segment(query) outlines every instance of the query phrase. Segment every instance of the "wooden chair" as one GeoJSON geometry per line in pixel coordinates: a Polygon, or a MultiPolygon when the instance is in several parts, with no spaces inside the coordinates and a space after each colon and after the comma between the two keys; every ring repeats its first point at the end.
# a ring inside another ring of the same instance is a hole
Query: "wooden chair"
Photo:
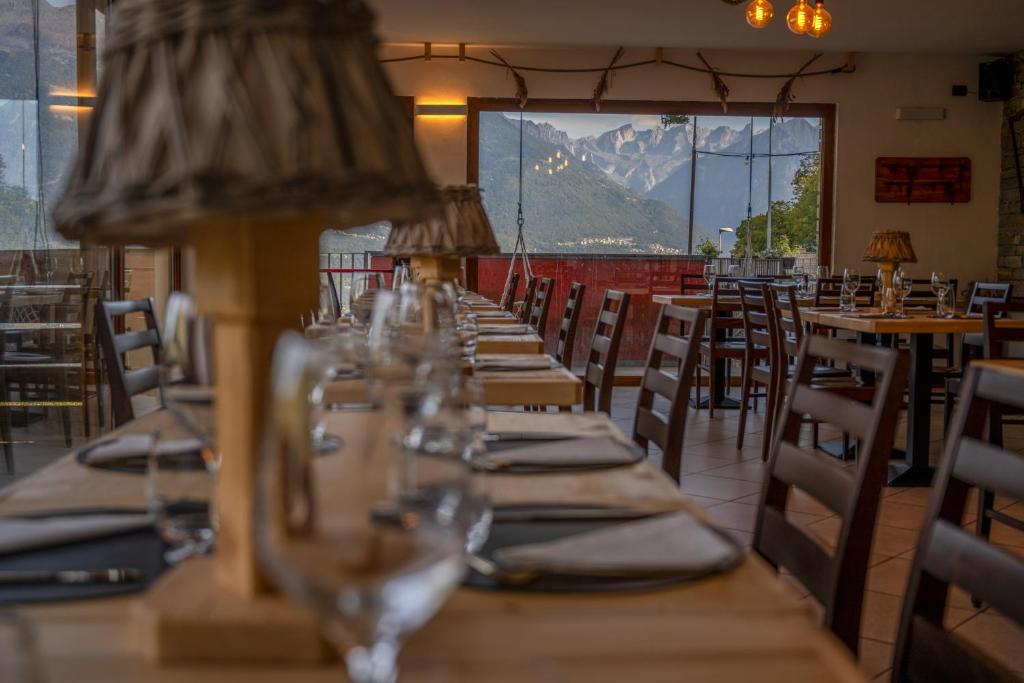
{"type": "Polygon", "coordinates": [[[881,487],[885,482],[899,410],[907,378],[907,360],[895,350],[865,346],[809,334],[804,339],[783,412],[777,424],[754,532],[753,548],[771,564],[789,570],[824,607],[824,623],[853,651],[857,652],[864,589],[881,487]],[[834,551],[830,552],[785,514],[788,497],[792,488],[803,490],[840,517],[841,524],[834,551]],[[854,365],[876,373],[875,395],[869,405],[832,392],[824,392],[814,388],[814,368],[823,361],[854,365]],[[835,424],[862,442],[860,458],[854,468],[844,467],[823,453],[800,446],[801,427],[808,419],[835,424]]]}
{"type": "Polygon", "coordinates": [[[619,349],[629,307],[630,295],[625,292],[608,289],[605,293],[596,321],[588,358],[584,374],[583,399],[583,411],[600,411],[610,415],[612,394],[619,349]]]}
{"type": "Polygon", "coordinates": [[[702,274],[686,273],[680,273],[680,295],[705,294],[708,290],[707,282],[702,274]]]}
{"type": "Polygon", "coordinates": [[[636,406],[633,434],[633,440],[646,451],[652,441],[662,451],[662,469],[678,483],[681,476],[682,450],[685,432],[687,410],[697,356],[699,340],[704,327],[704,311],[665,304],[661,309],[652,340],[636,406]],[[669,402],[665,416],[655,411],[653,403],[656,394],[669,402]],[[668,367],[675,370],[675,376],[666,370],[666,360],[668,367]],[[679,325],[678,336],[671,328],[679,325]]]}
{"type": "Polygon", "coordinates": [[[520,305],[518,316],[518,322],[522,324],[527,324],[531,313],[536,291],[538,280],[537,276],[529,276],[524,294],[524,298],[520,305]]]}
{"type": "Polygon", "coordinates": [[[575,338],[582,309],[586,286],[578,282],[573,282],[570,288],[562,318],[561,318],[555,352],[555,360],[571,371],[573,361],[575,338]]]}
{"type": "Polygon", "coordinates": [[[708,372],[710,396],[708,403],[709,415],[713,418],[718,378],[714,368],[718,362],[741,361],[745,354],[746,345],[744,340],[735,336],[743,327],[740,299],[738,289],[740,278],[716,277],[713,285],[711,309],[707,321],[708,334],[700,346],[700,360],[696,372],[696,384],[697,388],[696,405],[701,406],[701,374],[704,369],[708,372]]]}
{"type": "Polygon", "coordinates": [[[159,356],[161,340],[153,298],[128,301],[101,301],[97,303],[96,314],[99,340],[102,350],[102,355],[110,385],[113,426],[117,427],[135,419],[132,397],[159,387],[159,356]],[[143,313],[146,329],[139,331],[116,334],[114,319],[133,313],[143,313]],[[125,366],[124,354],[135,350],[149,348],[152,354],[152,366],[131,370],[125,366]]]}
{"type": "Polygon", "coordinates": [[[553,291],[555,284],[554,278],[542,278],[538,283],[528,319],[528,323],[543,340],[546,330],[546,325],[553,291]]]}
{"type": "Polygon", "coordinates": [[[1024,562],[1020,557],[997,547],[960,526],[971,487],[992,491],[1016,499],[1024,499],[1024,457],[985,442],[986,420],[992,410],[1007,407],[1024,414],[1024,381],[994,369],[974,366],[965,375],[961,401],[946,439],[946,446],[919,539],[903,605],[894,658],[893,682],[984,683],[1020,680],[986,654],[982,643],[966,643],[957,634],[945,631],[943,620],[951,588],[957,587],[980,599],[1019,627],[1024,626],[1024,562]]]}
{"type": "Polygon", "coordinates": [[[338,320],[341,316],[341,303],[338,290],[332,273],[325,273],[331,301],[331,311],[334,320],[338,320]]]}
{"type": "Polygon", "coordinates": [[[514,308],[516,295],[520,278],[520,273],[514,271],[507,281],[505,289],[500,300],[500,307],[507,312],[512,312],[514,308]]]}
{"type": "Polygon", "coordinates": [[[745,344],[741,385],[740,414],[737,434],[736,449],[742,449],[744,440],[747,415],[751,398],[764,397],[768,406],[766,413],[766,423],[771,411],[771,406],[778,383],[772,371],[780,365],[770,356],[773,349],[771,338],[774,313],[772,309],[773,299],[769,286],[764,283],[740,282],[739,285],[745,344]],[[752,390],[758,385],[765,387],[765,392],[756,393],[752,390]]]}
{"type": "MultiPolygon", "coordinates": [[[[1009,302],[1012,294],[1012,283],[997,283],[975,282],[965,312],[968,316],[981,316],[983,312],[983,306],[987,303],[1003,304],[1009,302]]],[[[968,333],[963,335],[961,343],[961,365],[965,367],[971,356],[979,357],[983,355],[984,340],[982,334],[976,333],[968,333]]]]}
{"type": "MultiPolygon", "coordinates": [[[[843,277],[838,277],[818,278],[815,290],[815,306],[831,306],[838,307],[840,303],[840,298],[843,291],[843,277]]],[[[875,301],[876,286],[874,279],[862,278],[858,287],[856,295],[858,300],[858,305],[865,305],[873,308],[875,301]]]]}

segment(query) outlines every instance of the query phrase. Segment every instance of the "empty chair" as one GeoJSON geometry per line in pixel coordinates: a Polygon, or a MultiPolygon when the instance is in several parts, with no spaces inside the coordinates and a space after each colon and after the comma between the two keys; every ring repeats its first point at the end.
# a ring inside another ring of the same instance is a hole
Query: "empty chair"
{"type": "Polygon", "coordinates": [[[907,361],[892,349],[870,347],[814,335],[805,336],[783,411],[777,424],[754,532],[753,549],[774,566],[789,570],[823,606],[825,626],[833,631],[853,652],[857,651],[864,587],[881,487],[885,482],[899,410],[907,376],[907,361]],[[815,364],[825,361],[854,365],[876,374],[876,389],[869,405],[836,393],[821,391],[813,387],[815,364]],[[841,521],[835,549],[831,552],[785,514],[789,495],[794,488],[804,491],[838,516],[841,521]],[[836,425],[861,441],[860,457],[854,468],[847,468],[823,453],[799,446],[801,428],[808,418],[836,425]]]}
{"type": "Polygon", "coordinates": [[[555,284],[554,279],[550,278],[542,278],[537,285],[528,320],[528,323],[542,339],[545,336],[546,326],[552,295],[555,284]]]}
{"type": "Polygon", "coordinates": [[[520,274],[514,271],[508,279],[500,301],[500,308],[508,312],[512,312],[514,308],[516,295],[520,278],[520,274]]]}
{"type": "MultiPolygon", "coordinates": [[[[709,375],[709,383],[710,397],[708,402],[709,414],[714,417],[715,397],[719,390],[720,373],[715,371],[718,364],[739,361],[744,357],[746,345],[743,339],[734,335],[743,328],[740,299],[738,293],[739,278],[716,277],[713,286],[710,314],[708,318],[708,337],[700,344],[700,362],[697,368],[697,392],[696,403],[700,407],[701,373],[705,369],[709,375]]],[[[721,388],[725,394],[728,390],[728,386],[721,388]]]]}
{"type": "Polygon", "coordinates": [[[741,385],[740,413],[736,445],[737,450],[742,448],[746,429],[746,421],[751,398],[765,397],[770,409],[766,411],[766,422],[771,413],[770,408],[778,382],[773,373],[780,366],[771,355],[772,347],[771,338],[774,313],[773,308],[773,298],[768,285],[764,283],[740,282],[741,310],[743,322],[745,344],[741,385]],[[754,389],[758,385],[765,387],[765,392],[755,394],[754,389]]]}
{"type": "MultiPolygon", "coordinates": [[[[985,303],[1003,304],[1008,302],[1012,294],[1012,285],[1008,283],[996,283],[976,282],[974,286],[966,308],[966,314],[972,316],[980,316],[985,303]]],[[[979,357],[983,355],[983,335],[979,333],[968,333],[963,335],[961,349],[961,363],[965,368],[970,356],[979,357]]]]}
{"type": "MultiPolygon", "coordinates": [[[[844,282],[842,277],[818,278],[815,289],[815,306],[828,306],[835,307],[839,306],[844,282]]],[[[856,293],[859,305],[874,306],[876,289],[875,279],[861,277],[856,293]]]]}
{"type": "Polygon", "coordinates": [[[518,313],[518,321],[523,324],[528,324],[531,312],[538,282],[538,278],[532,275],[528,277],[524,297],[518,313]]]}
{"type": "Polygon", "coordinates": [[[961,527],[970,488],[976,487],[1016,499],[1024,499],[1024,456],[985,442],[986,421],[991,409],[1005,406],[1024,414],[1024,379],[993,369],[974,366],[965,375],[961,402],[947,436],[944,454],[921,531],[903,605],[894,658],[893,682],[963,683],[1020,680],[986,654],[983,643],[963,641],[959,635],[945,631],[943,620],[952,587],[963,589],[1020,627],[1024,625],[1024,563],[1019,556],[993,545],[961,527]]]}
{"type": "Polygon", "coordinates": [[[583,398],[583,410],[588,411],[598,410],[610,415],[615,372],[620,344],[628,310],[630,298],[629,293],[608,289],[605,293],[596,321],[584,375],[583,398]]]}
{"type": "Polygon", "coordinates": [[[640,388],[634,420],[633,440],[646,450],[652,442],[662,451],[662,469],[678,483],[681,475],[682,448],[685,432],[687,410],[697,356],[699,340],[702,333],[705,316],[704,311],[665,304],[661,309],[652,340],[640,388]],[[657,395],[669,403],[666,407],[653,405],[657,395]],[[678,334],[672,329],[678,323],[678,334]]]}
{"type": "Polygon", "coordinates": [[[686,273],[680,273],[680,295],[705,294],[708,290],[707,282],[702,274],[686,273]]]}
{"type": "Polygon", "coordinates": [[[152,298],[127,301],[97,301],[97,331],[110,388],[114,428],[136,418],[132,397],[159,387],[159,354],[161,346],[161,339],[152,298]],[[146,329],[116,334],[114,319],[133,313],[142,313],[146,329]],[[128,352],[147,348],[151,350],[153,365],[133,370],[126,369],[124,355],[128,352]]]}
{"type": "Polygon", "coordinates": [[[586,286],[578,282],[573,282],[570,288],[562,318],[561,318],[555,352],[555,360],[571,371],[573,359],[576,334],[582,309],[586,286]]]}

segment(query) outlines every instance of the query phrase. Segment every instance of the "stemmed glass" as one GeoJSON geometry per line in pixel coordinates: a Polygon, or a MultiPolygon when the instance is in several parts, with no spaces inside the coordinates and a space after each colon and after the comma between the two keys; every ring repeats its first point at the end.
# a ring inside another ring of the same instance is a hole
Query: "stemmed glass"
{"type": "Polygon", "coordinates": [[[364,273],[354,277],[350,291],[350,310],[354,320],[364,326],[368,325],[373,311],[375,298],[384,290],[384,279],[382,273],[364,273]]]}
{"type": "Polygon", "coordinates": [[[703,268],[703,277],[706,283],[709,292],[713,289],[715,278],[717,274],[717,269],[715,264],[711,263],[706,263],[703,268]]]}
{"type": "Polygon", "coordinates": [[[855,311],[857,307],[857,296],[860,286],[861,277],[859,271],[853,268],[845,268],[843,276],[843,288],[847,296],[847,311],[855,311]]]}
{"type": "Polygon", "coordinates": [[[791,276],[797,288],[798,295],[804,295],[806,292],[806,274],[802,266],[795,264],[791,270],[791,276]]]}
{"type": "Polygon", "coordinates": [[[931,291],[937,296],[935,317],[940,318],[946,317],[944,302],[951,285],[950,281],[946,273],[939,271],[934,271],[931,276],[931,291]]]}
{"type": "Polygon", "coordinates": [[[398,290],[405,283],[411,280],[408,264],[400,263],[394,266],[392,281],[392,290],[398,290]]]}
{"type": "Polygon", "coordinates": [[[897,307],[896,318],[907,318],[904,308],[904,300],[911,293],[912,287],[912,280],[902,268],[895,270],[893,276],[893,292],[897,301],[897,307]]]}
{"type": "Polygon", "coordinates": [[[296,333],[283,335],[274,356],[268,429],[259,469],[256,503],[256,546],[265,574],[277,588],[316,615],[327,638],[344,650],[348,676],[356,683],[394,683],[398,675],[396,661],[403,639],[429,621],[460,581],[465,570],[462,533],[450,521],[462,496],[465,466],[459,459],[431,458],[430,468],[410,468],[394,435],[400,433],[405,421],[397,392],[385,391],[375,427],[360,432],[366,443],[350,444],[327,467],[314,467],[309,438],[308,393],[318,374],[316,349],[296,333]],[[437,495],[416,495],[421,487],[437,495]]]}

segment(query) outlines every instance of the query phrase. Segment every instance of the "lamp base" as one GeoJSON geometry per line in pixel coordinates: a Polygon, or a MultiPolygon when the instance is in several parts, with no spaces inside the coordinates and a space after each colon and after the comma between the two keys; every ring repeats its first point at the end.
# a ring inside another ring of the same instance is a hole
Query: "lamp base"
{"type": "Polygon", "coordinates": [[[233,661],[302,663],[311,664],[327,662],[335,657],[335,653],[322,638],[317,622],[313,617],[279,596],[264,593],[254,597],[241,597],[225,591],[215,579],[214,562],[209,558],[193,558],[170,570],[140,599],[134,615],[144,655],[161,663],[188,661],[233,661]]]}

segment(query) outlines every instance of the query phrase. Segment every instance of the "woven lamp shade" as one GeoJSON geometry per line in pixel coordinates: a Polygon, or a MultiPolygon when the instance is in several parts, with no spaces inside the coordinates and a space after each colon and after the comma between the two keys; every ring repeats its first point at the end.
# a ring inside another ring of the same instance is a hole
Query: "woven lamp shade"
{"type": "Polygon", "coordinates": [[[85,143],[53,214],[58,231],[64,236],[90,243],[182,244],[186,225],[205,229],[241,215],[267,219],[315,216],[324,226],[341,228],[409,217],[436,206],[437,196],[415,149],[410,122],[393,95],[376,55],[371,13],[360,0],[119,0],[115,5],[111,34],[103,60],[103,75],[85,143]]]}
{"type": "Polygon", "coordinates": [[[863,260],[873,262],[916,263],[917,259],[911,243],[910,234],[904,231],[875,231],[864,253],[863,260]]]}
{"type": "Polygon", "coordinates": [[[440,214],[417,221],[397,223],[392,227],[384,253],[390,256],[402,257],[421,256],[443,256],[454,257],[499,254],[500,249],[481,201],[481,192],[475,185],[449,186],[441,189],[443,208],[440,214]]]}

